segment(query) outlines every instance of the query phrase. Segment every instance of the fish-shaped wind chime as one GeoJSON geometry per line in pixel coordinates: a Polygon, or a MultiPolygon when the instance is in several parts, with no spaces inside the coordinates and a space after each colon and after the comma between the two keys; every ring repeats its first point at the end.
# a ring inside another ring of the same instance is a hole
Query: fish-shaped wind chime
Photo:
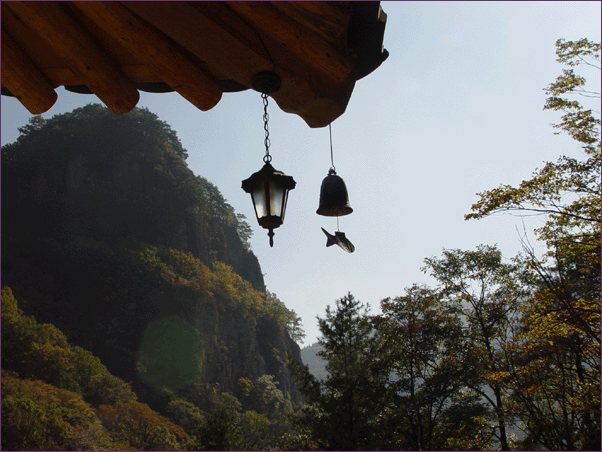
{"type": "Polygon", "coordinates": [[[354,245],[345,237],[345,233],[337,231],[334,236],[328,232],[323,228],[321,228],[324,233],[327,237],[326,247],[329,247],[335,244],[337,245],[347,252],[352,253],[355,249],[354,245]]]}
{"type": "MultiPolygon", "coordinates": [[[[337,216],[337,228],[338,226],[338,217],[350,214],[354,211],[349,204],[348,192],[345,184],[342,178],[336,174],[333,161],[332,140],[331,126],[329,124],[331,155],[331,161],[332,165],[327,176],[322,182],[320,193],[320,203],[316,213],[323,216],[337,216]]],[[[330,234],[323,228],[321,229],[327,235],[327,241],[326,246],[329,247],[335,244],[350,253],[354,252],[355,248],[353,244],[346,238],[344,232],[336,231],[334,235],[330,234]]]]}

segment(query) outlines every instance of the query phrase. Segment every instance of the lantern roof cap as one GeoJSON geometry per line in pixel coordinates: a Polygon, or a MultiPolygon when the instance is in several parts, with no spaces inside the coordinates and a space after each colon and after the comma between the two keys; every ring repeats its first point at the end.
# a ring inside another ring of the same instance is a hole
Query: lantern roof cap
{"type": "Polygon", "coordinates": [[[267,179],[272,179],[282,187],[288,190],[291,190],[295,188],[296,184],[292,176],[285,175],[282,171],[277,170],[267,161],[261,169],[253,174],[247,179],[242,182],[242,188],[246,193],[251,193],[253,189],[260,185],[261,181],[267,179]]]}

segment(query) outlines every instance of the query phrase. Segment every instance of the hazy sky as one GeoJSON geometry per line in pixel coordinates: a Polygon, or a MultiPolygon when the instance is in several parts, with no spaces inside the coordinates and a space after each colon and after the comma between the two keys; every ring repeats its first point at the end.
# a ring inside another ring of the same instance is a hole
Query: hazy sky
{"type": "MultiPolygon", "coordinates": [[[[585,38],[600,42],[600,2],[382,2],[388,18],[383,43],[391,56],[376,71],[357,82],[345,114],[332,123],[334,161],[338,174],[345,179],[354,213],[340,218],[340,228],[357,248],[352,255],[335,246],[328,248],[321,226],[333,233],[337,228],[336,218],[317,216],[320,185],[330,166],[329,128],[310,129],[300,117],[282,112],[272,100],[269,105],[272,166],[294,177],[298,186],[290,193],[285,223],[275,231],[274,247],[270,249],[266,232],[257,225],[250,197],[241,188],[241,181],[260,169],[264,152],[263,107],[259,92],[226,93],[218,105],[207,113],[196,109],[177,94],[142,94],[138,107],[147,107],[175,130],[189,154],[189,168],[214,183],[237,212],[245,214],[255,233],[250,243],[262,266],[267,287],[302,318],[307,337],[304,345],[314,343],[319,334],[316,316],[324,317],[325,307],[350,292],[377,312],[382,298],[399,296],[414,283],[435,283],[420,270],[426,257],[439,256],[444,248],[474,249],[478,244],[498,244],[507,259],[520,251],[518,227],[522,231],[523,219],[505,214],[467,223],[463,218],[482,191],[504,184],[518,184],[546,161],[554,161],[561,155],[580,156],[580,147],[565,136],[556,136],[550,124],[559,120],[560,114],[542,110],[546,96],[542,90],[560,74],[563,67],[555,61],[555,41],[559,38],[570,40],[585,38]]],[[[14,99],[2,95],[2,145],[14,141],[31,115],[14,99]]],[[[72,94],[59,87],[57,104],[43,117],[53,116],[99,100],[94,96],[72,94]]],[[[523,220],[527,231],[541,225],[543,220],[531,217],[523,220]]],[[[600,86],[599,72],[581,72],[600,86]]]]}

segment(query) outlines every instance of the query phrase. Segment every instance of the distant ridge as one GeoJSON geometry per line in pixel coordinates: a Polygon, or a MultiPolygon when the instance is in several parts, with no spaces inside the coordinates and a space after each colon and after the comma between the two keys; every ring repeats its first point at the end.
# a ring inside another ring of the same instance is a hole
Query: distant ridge
{"type": "Polygon", "coordinates": [[[301,355],[303,363],[307,365],[309,368],[310,373],[320,380],[324,380],[328,377],[328,373],[325,368],[326,361],[316,354],[324,348],[317,342],[301,349],[301,355]]]}

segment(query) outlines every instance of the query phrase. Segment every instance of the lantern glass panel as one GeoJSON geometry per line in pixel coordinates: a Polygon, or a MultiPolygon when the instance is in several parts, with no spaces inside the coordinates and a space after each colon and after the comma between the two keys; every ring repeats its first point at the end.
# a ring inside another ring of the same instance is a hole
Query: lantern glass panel
{"type": "Polygon", "coordinates": [[[282,217],[283,215],[282,208],[283,210],[283,203],[284,195],[286,190],[276,184],[274,180],[269,180],[269,187],[270,205],[269,214],[272,216],[282,217]]]}
{"type": "Polygon", "coordinates": [[[264,184],[260,184],[255,188],[254,188],[252,192],[252,196],[254,203],[256,214],[258,219],[263,217],[267,215],[267,205],[265,195],[264,184]]]}
{"type": "Polygon", "coordinates": [[[287,206],[289,190],[285,188],[284,193],[284,201],[282,205],[282,215],[281,217],[283,221],[284,221],[286,206],[287,206]]]}

